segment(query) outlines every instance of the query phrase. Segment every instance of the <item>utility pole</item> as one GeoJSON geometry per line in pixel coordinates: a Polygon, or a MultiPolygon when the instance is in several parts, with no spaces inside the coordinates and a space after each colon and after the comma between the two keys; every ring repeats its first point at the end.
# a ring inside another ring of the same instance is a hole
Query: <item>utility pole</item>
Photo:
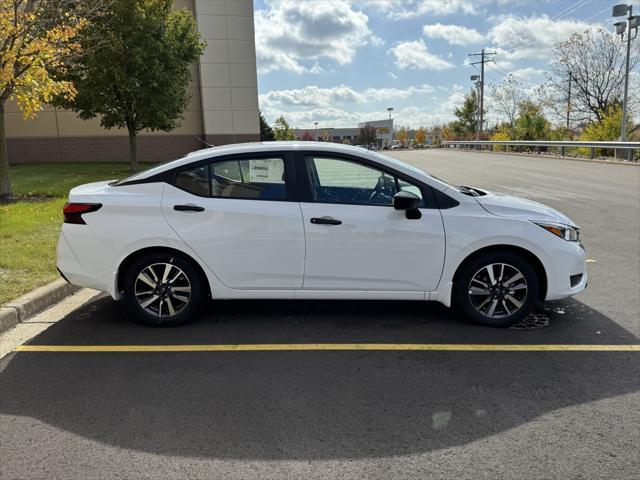
{"type": "Polygon", "coordinates": [[[479,86],[480,84],[479,75],[470,75],[470,80],[475,82],[476,102],[476,113],[474,118],[475,124],[475,136],[476,140],[480,140],[480,134],[478,113],[480,108],[479,104],[480,100],[480,95],[479,86]]]}
{"type": "Polygon", "coordinates": [[[566,123],[567,135],[568,135],[570,127],[570,123],[571,101],[571,92],[572,84],[573,76],[572,78],[572,73],[570,70],[569,75],[568,91],[567,104],[566,123]]]}
{"type": "Polygon", "coordinates": [[[485,83],[484,78],[484,64],[494,60],[487,58],[494,55],[498,52],[485,52],[485,49],[482,49],[480,53],[473,53],[468,56],[479,56],[481,57],[480,61],[471,63],[471,65],[481,64],[480,83],[479,118],[479,137],[481,137],[483,132],[484,112],[484,87],[485,83]]]}

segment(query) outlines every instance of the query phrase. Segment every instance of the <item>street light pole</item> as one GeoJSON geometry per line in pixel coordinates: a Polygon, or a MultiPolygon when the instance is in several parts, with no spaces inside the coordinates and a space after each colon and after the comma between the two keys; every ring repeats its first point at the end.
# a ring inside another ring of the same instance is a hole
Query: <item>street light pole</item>
{"type": "Polygon", "coordinates": [[[625,78],[623,102],[623,112],[621,132],[621,141],[627,141],[626,134],[627,119],[628,105],[628,88],[629,80],[630,58],[631,36],[632,5],[628,5],[628,11],[629,15],[627,23],[628,24],[627,33],[626,65],[625,68],[625,78]]]}
{"type": "MultiPolygon", "coordinates": [[[[627,129],[628,103],[628,89],[629,79],[631,42],[633,39],[631,35],[632,30],[637,31],[639,25],[638,18],[632,15],[632,4],[619,4],[612,7],[612,17],[628,16],[625,22],[618,22],[613,25],[616,27],[616,32],[624,40],[625,29],[627,36],[625,71],[624,91],[623,100],[623,106],[620,141],[627,141],[626,131],[627,129]]],[[[630,159],[632,151],[627,149],[627,158],[630,159]]]]}
{"type": "Polygon", "coordinates": [[[389,137],[390,141],[389,142],[389,149],[391,146],[392,141],[393,143],[393,131],[392,118],[392,114],[391,112],[395,109],[392,107],[388,107],[387,110],[389,114],[389,121],[390,119],[389,126],[389,137]]]}
{"type": "Polygon", "coordinates": [[[318,139],[318,122],[314,122],[315,128],[315,140],[317,143],[318,139]]]}

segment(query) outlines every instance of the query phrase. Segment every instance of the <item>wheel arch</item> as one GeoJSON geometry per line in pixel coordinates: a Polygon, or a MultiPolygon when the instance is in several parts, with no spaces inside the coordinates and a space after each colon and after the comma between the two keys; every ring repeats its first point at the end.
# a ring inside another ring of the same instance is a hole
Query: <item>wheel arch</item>
{"type": "Polygon", "coordinates": [[[198,261],[188,254],[175,248],[167,247],[154,246],[142,248],[131,253],[121,261],[117,269],[116,282],[116,292],[119,293],[123,291],[124,285],[123,285],[126,272],[134,262],[143,257],[150,254],[171,254],[179,256],[191,263],[198,273],[209,297],[212,297],[212,289],[208,278],[204,270],[198,261]]]}
{"type": "Polygon", "coordinates": [[[460,273],[466,265],[477,258],[488,254],[497,253],[512,253],[520,256],[529,261],[536,271],[540,282],[538,295],[538,299],[541,303],[546,298],[548,283],[547,273],[541,260],[532,252],[522,247],[506,244],[500,244],[483,247],[469,254],[457,267],[453,279],[454,286],[460,273]]]}

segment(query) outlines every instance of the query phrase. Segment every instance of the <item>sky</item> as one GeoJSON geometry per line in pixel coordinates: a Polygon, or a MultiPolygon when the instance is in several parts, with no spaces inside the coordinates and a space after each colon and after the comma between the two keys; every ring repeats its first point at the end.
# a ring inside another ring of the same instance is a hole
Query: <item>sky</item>
{"type": "MultiPolygon", "coordinates": [[[[479,59],[468,55],[484,48],[496,54],[486,68],[486,85],[498,83],[510,72],[528,89],[532,90],[542,82],[544,73],[553,57],[551,50],[555,42],[599,25],[613,32],[611,7],[621,0],[277,0],[254,0],[259,99],[260,107],[269,123],[281,114],[296,128],[332,127],[351,127],[362,121],[388,118],[387,107],[393,107],[394,124],[416,128],[451,121],[453,111],[473,85],[470,76],[480,72],[470,63],[479,59]]],[[[640,0],[633,0],[633,7],[640,15],[640,0]]]]}

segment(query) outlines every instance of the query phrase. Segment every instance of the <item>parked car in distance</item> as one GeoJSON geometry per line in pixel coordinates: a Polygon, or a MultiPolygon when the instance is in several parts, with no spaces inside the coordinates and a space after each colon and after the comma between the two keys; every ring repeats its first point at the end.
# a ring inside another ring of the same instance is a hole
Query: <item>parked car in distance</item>
{"type": "Polygon", "coordinates": [[[192,318],[209,297],[215,301],[229,299],[366,299],[429,300],[456,306],[468,319],[484,325],[506,327],[524,318],[538,301],[562,299],[584,290],[588,279],[579,228],[566,216],[542,204],[473,187],[451,185],[409,165],[378,153],[340,144],[308,142],[269,142],[223,146],[201,150],[119,181],[105,181],[79,186],[70,191],[58,247],[58,269],[70,283],[108,292],[114,299],[123,299],[140,320],[151,325],[177,325],[192,318]]]}

